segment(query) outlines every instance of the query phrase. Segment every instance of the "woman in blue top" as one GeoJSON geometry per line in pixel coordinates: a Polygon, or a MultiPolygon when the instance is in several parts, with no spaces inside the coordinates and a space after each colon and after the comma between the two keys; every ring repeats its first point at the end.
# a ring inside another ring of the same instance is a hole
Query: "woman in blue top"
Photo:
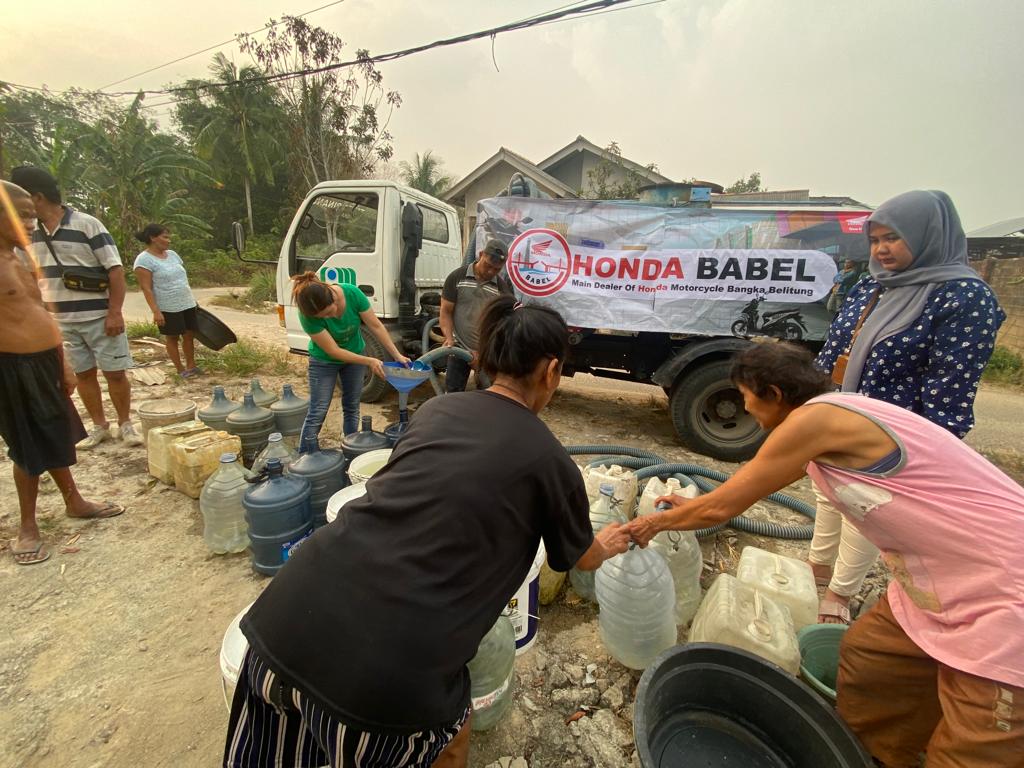
{"type": "Polygon", "coordinates": [[[182,259],[176,252],[170,249],[170,231],[162,225],[152,223],[136,234],[136,238],[147,246],[135,259],[133,267],[138,283],[153,314],[153,318],[165,340],[166,351],[181,378],[189,378],[202,372],[195,364],[193,335],[197,328],[197,303],[192,294],[182,259]],[[179,351],[179,336],[185,360],[183,365],[179,351]]]}
{"type": "Polygon", "coordinates": [[[299,318],[303,329],[310,337],[309,350],[309,410],[302,429],[299,450],[303,453],[315,450],[318,436],[330,406],[336,384],[340,382],[342,390],[343,435],[357,431],[359,423],[359,403],[367,367],[377,376],[384,378],[383,362],[375,357],[363,355],[365,344],[361,332],[363,323],[395,361],[405,364],[410,360],[400,353],[386,329],[371,308],[369,300],[358,287],[347,283],[329,284],[320,281],[312,271],[293,277],[293,299],[299,311],[299,318]]]}
{"type": "MultiPolygon", "coordinates": [[[[1005,316],[989,286],[967,264],[966,239],[952,200],[941,191],[910,191],[883,203],[867,220],[870,253],[869,276],[863,277],[850,291],[834,319],[816,363],[846,392],[856,392],[909,409],[962,438],[974,426],[973,405],[980,378],[994,347],[997,332],[1005,316]]],[[[820,607],[819,621],[849,622],[848,601],[859,589],[878,552],[819,492],[817,514],[809,559],[819,584],[829,585],[820,607]]]]}

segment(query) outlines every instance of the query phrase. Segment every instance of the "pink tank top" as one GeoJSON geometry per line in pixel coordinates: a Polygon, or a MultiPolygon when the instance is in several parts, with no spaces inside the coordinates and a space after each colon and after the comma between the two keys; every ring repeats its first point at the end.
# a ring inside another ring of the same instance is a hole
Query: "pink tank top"
{"type": "Polygon", "coordinates": [[[887,591],[893,614],[908,636],[927,654],[952,668],[1002,683],[1024,687],[1024,489],[948,431],[903,408],[857,394],[835,393],[814,398],[808,403],[826,403],[851,410],[873,420],[901,447],[901,461],[892,469],[876,475],[811,461],[806,472],[843,514],[879,549],[894,578],[887,591]]]}

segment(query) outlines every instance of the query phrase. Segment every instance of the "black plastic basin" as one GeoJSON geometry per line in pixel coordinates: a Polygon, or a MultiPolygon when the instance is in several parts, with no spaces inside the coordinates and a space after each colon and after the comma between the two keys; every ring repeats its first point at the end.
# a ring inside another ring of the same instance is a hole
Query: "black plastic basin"
{"type": "Polygon", "coordinates": [[[217,351],[230,344],[237,342],[237,337],[229,327],[209,311],[201,307],[197,307],[197,321],[198,329],[194,333],[195,338],[209,349],[217,351]]]}
{"type": "Polygon", "coordinates": [[[638,687],[634,711],[634,737],[642,768],[871,768],[872,760],[853,734],[826,703],[806,685],[782,669],[750,653],[728,646],[706,643],[677,646],[664,652],[645,670],[638,687]]]}

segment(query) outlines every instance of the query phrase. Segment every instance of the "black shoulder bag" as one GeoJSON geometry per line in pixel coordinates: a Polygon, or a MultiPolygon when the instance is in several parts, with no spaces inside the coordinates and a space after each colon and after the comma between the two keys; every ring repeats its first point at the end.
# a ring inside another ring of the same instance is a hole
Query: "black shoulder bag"
{"type": "Polygon", "coordinates": [[[39,230],[48,248],[56,263],[62,269],[62,278],[65,288],[71,290],[98,293],[106,293],[110,285],[109,275],[105,273],[99,274],[91,268],[76,266],[65,266],[58,257],[49,235],[41,225],[39,230]]]}

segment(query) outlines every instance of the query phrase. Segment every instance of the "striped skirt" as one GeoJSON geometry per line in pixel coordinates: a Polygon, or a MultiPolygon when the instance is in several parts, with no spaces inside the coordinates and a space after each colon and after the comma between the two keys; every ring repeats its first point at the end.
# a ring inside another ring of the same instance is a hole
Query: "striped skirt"
{"type": "Polygon", "coordinates": [[[224,759],[225,768],[316,768],[323,765],[338,768],[428,768],[458,733],[470,714],[469,707],[459,720],[444,728],[405,735],[392,735],[360,731],[337,720],[299,691],[282,684],[262,660],[249,648],[243,661],[231,708],[224,759]]]}

